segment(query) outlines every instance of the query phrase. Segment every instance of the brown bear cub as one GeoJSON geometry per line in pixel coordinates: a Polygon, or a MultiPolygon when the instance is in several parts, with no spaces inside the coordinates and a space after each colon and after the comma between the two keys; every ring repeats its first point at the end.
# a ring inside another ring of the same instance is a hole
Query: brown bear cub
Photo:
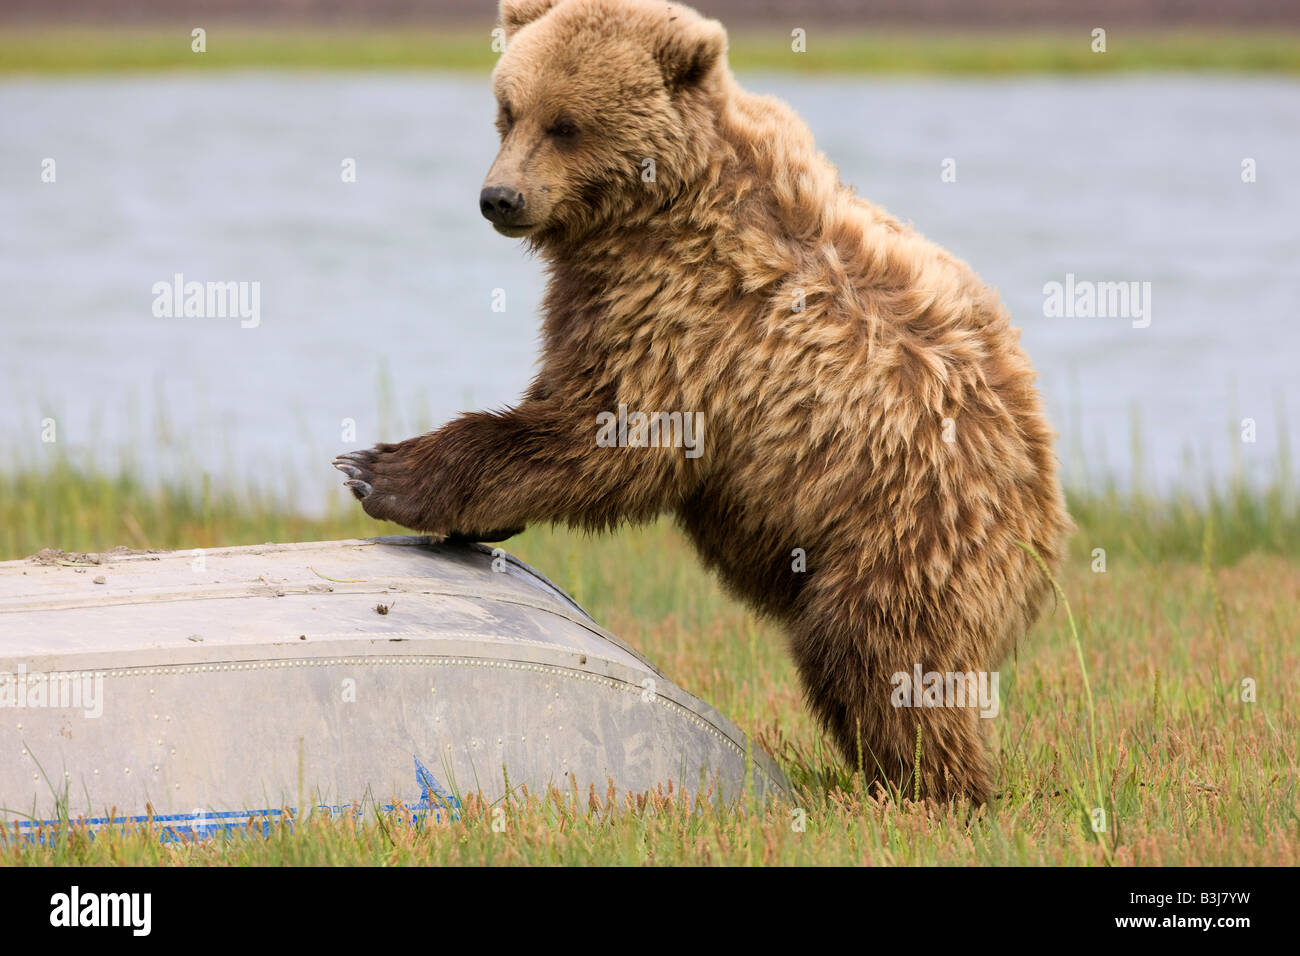
{"type": "Polygon", "coordinates": [[[434,534],[496,541],[538,521],[601,529],[671,513],[730,589],[786,628],[808,702],[850,763],[885,783],[932,797],[988,800],[993,777],[978,705],[935,692],[897,693],[906,678],[991,673],[1035,619],[1049,586],[1022,542],[1055,567],[1070,524],[1059,487],[1053,441],[1031,368],[1002,304],[969,267],[844,186],[801,120],[783,102],[743,92],[725,64],[725,30],[687,7],[650,0],[505,0],[500,12],[508,44],[493,74],[502,146],[479,197],[483,214],[502,235],[523,238],[549,265],[540,369],[518,407],[463,415],[433,433],[341,457],[335,461],[368,515],[434,534]]]}

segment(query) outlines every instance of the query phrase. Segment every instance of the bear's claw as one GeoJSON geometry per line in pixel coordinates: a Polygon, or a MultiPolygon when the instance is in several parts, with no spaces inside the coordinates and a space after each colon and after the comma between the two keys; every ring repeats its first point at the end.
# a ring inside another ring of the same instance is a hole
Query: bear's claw
{"type": "Polygon", "coordinates": [[[345,482],[345,487],[349,488],[358,500],[364,500],[374,493],[373,482],[374,477],[370,469],[375,457],[371,451],[358,451],[337,456],[332,463],[335,468],[347,476],[349,480],[345,482]]]}
{"type": "Polygon", "coordinates": [[[370,464],[375,460],[376,456],[375,452],[371,450],[364,450],[347,453],[339,455],[332,461],[336,468],[342,465],[354,465],[363,467],[370,464]]]}
{"type": "Polygon", "coordinates": [[[363,480],[353,480],[345,481],[345,486],[349,488],[357,500],[363,500],[373,492],[372,486],[363,480]]]}

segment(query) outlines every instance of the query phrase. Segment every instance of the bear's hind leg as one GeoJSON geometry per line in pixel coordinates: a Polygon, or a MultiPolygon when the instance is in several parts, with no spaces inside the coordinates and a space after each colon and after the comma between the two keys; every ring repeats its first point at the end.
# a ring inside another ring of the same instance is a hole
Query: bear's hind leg
{"type": "Polygon", "coordinates": [[[900,702],[894,674],[906,674],[911,681],[918,661],[923,672],[946,670],[907,650],[907,641],[870,634],[861,637],[834,626],[800,625],[795,628],[793,650],[808,704],[835,741],[844,759],[854,771],[860,768],[870,780],[909,798],[917,791],[913,767],[920,728],[920,795],[943,802],[964,796],[977,805],[988,801],[992,791],[992,772],[978,707],[967,701],[965,706],[914,706],[923,700],[917,687],[908,705],[900,702]]]}

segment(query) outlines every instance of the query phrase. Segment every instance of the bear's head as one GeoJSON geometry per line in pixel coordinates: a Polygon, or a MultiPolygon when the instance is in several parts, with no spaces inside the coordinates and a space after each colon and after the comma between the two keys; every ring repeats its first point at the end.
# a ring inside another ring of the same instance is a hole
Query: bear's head
{"type": "Polygon", "coordinates": [[[481,189],[480,209],[500,234],[526,238],[539,249],[550,240],[571,240],[615,224],[639,208],[663,208],[704,166],[708,157],[707,138],[715,127],[720,93],[726,81],[726,35],[721,25],[681,5],[660,0],[503,0],[500,13],[507,43],[492,76],[502,145],[481,189]]]}

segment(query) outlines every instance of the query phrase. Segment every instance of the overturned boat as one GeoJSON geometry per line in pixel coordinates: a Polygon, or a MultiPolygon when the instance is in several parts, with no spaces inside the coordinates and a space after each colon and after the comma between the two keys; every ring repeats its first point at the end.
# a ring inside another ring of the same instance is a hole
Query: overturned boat
{"type": "Polygon", "coordinates": [[[53,820],[152,820],[173,837],[203,836],[305,810],[333,813],[380,809],[454,815],[461,794],[474,791],[495,802],[522,785],[537,793],[552,784],[567,792],[640,792],[670,783],[730,801],[746,793],[760,800],[785,791],[786,781],[774,762],[717,711],[672,683],[647,659],[596,624],[563,590],[503,551],[476,544],[433,544],[418,536],[171,552],[43,553],[26,560],[0,563],[0,820],[9,831],[36,832],[53,820]]]}

